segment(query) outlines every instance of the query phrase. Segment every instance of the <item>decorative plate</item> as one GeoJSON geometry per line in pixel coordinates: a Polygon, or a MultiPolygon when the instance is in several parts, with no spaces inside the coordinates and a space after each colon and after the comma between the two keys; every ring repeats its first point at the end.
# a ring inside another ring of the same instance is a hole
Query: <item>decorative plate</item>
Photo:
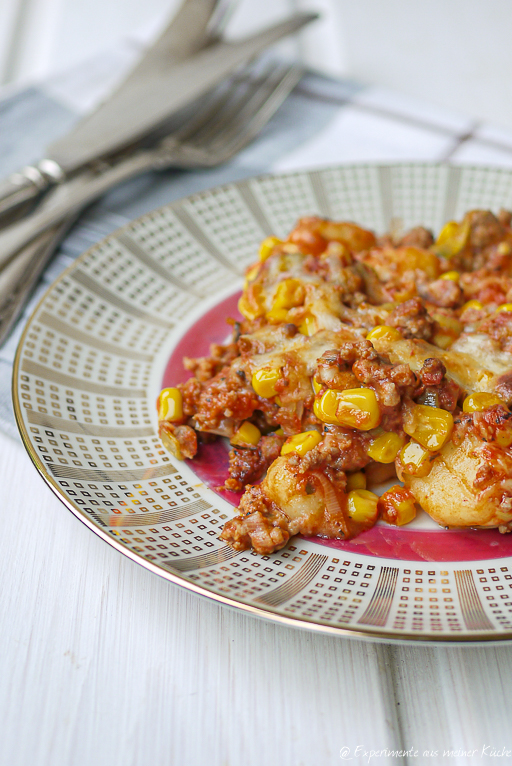
{"type": "Polygon", "coordinates": [[[78,518],[115,548],[160,576],[219,602],[286,624],[347,636],[438,641],[512,639],[512,537],[493,531],[443,531],[424,513],[407,528],[398,529],[382,524],[349,542],[294,538],[286,548],[270,556],[234,552],[217,538],[238,497],[214,491],[226,475],[227,451],[222,442],[204,448],[199,460],[180,462],[167,453],[157,437],[155,401],[161,387],[183,379],[182,356],[206,354],[211,341],[221,342],[227,335],[226,315],[234,315],[245,266],[254,261],[260,240],[271,234],[284,237],[300,216],[312,214],[355,221],[383,233],[396,218],[407,228],[421,223],[438,231],[442,223],[472,208],[512,208],[512,172],[495,169],[412,164],[392,166],[349,166],[262,177],[209,190],[164,207],[129,224],[84,253],[46,293],[25,329],[17,354],[13,385],[16,416],[26,448],[44,479],[78,518]]]}

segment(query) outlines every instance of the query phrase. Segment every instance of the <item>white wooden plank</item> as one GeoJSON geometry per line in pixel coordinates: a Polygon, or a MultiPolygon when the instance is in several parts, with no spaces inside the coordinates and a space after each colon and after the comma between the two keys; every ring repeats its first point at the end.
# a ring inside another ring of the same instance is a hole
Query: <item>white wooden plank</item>
{"type": "MultiPolygon", "coordinates": [[[[114,551],[72,516],[40,479],[21,446],[0,435],[0,524],[3,556],[0,578],[0,762],[16,766],[55,766],[201,764],[219,765],[275,763],[311,766],[340,762],[339,751],[345,746],[399,747],[399,727],[395,714],[388,651],[384,646],[323,636],[274,625],[236,612],[167,584],[114,551]]],[[[387,757],[379,763],[397,763],[387,757]]]]}
{"type": "Polygon", "coordinates": [[[512,645],[473,647],[400,647],[392,650],[397,700],[400,704],[400,717],[405,745],[414,744],[420,754],[414,763],[446,763],[468,766],[486,760],[492,747],[499,751],[504,747],[510,750],[510,757],[499,756],[501,763],[512,762],[512,739],[511,728],[507,721],[507,713],[510,709],[512,698],[509,680],[512,676],[512,645]],[[427,751],[438,751],[438,756],[422,755],[427,751]]]}

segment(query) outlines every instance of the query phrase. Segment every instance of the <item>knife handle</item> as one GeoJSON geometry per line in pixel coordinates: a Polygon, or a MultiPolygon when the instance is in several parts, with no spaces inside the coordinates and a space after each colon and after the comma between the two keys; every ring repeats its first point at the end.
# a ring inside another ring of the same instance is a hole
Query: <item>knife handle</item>
{"type": "Polygon", "coordinates": [[[60,185],[56,186],[34,212],[0,231],[0,274],[11,259],[16,260],[16,254],[42,232],[54,226],[70,215],[75,213],[119,183],[139,173],[157,166],[158,152],[154,150],[139,150],[113,166],[108,166],[100,172],[88,170],[60,185]]]}
{"type": "Polygon", "coordinates": [[[34,200],[54,184],[64,180],[65,174],[56,161],[44,159],[34,165],[27,166],[20,171],[13,174],[0,182],[0,217],[3,217],[20,206],[34,200]]]}

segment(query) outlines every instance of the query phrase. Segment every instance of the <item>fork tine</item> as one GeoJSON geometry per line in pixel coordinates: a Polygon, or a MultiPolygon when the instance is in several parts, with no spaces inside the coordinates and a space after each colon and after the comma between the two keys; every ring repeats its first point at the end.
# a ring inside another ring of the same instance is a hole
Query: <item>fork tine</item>
{"type": "Polygon", "coordinates": [[[254,69],[249,69],[245,77],[232,84],[228,90],[228,97],[225,101],[222,109],[217,112],[214,119],[204,123],[203,127],[195,134],[193,143],[203,145],[207,143],[210,137],[219,135],[224,128],[230,125],[251,102],[255,97],[267,91],[268,85],[275,72],[275,67],[267,66],[261,74],[254,76],[254,69]]]}
{"type": "Polygon", "coordinates": [[[218,164],[227,160],[246,145],[261,131],[301,78],[303,73],[299,67],[291,66],[281,68],[263,80],[243,106],[237,110],[236,119],[226,119],[212,137],[211,133],[203,144],[196,147],[211,154],[211,164],[218,164]]]}
{"type": "Polygon", "coordinates": [[[251,78],[252,68],[247,66],[244,71],[233,77],[216,88],[213,94],[208,98],[206,103],[200,110],[195,117],[187,121],[183,127],[172,133],[169,137],[169,141],[173,143],[176,142],[181,144],[192,142],[193,138],[203,129],[215,123],[219,114],[223,116],[225,107],[233,97],[233,87],[239,87],[241,84],[249,82],[251,78]]]}
{"type": "Polygon", "coordinates": [[[219,88],[196,117],[188,121],[185,127],[162,141],[160,157],[156,166],[163,168],[172,165],[176,167],[215,166],[225,161],[254,138],[272,116],[302,76],[302,70],[295,66],[266,66],[263,72],[258,72],[262,65],[254,64],[219,88]]]}

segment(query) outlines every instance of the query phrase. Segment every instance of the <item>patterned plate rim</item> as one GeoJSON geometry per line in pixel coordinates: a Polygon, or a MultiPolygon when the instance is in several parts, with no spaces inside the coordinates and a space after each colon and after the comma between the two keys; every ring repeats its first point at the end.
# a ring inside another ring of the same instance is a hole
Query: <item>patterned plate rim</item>
{"type": "MultiPolygon", "coordinates": [[[[257,182],[279,178],[291,179],[316,173],[358,170],[369,170],[389,172],[399,169],[446,169],[499,173],[510,178],[512,185],[512,170],[498,167],[478,165],[455,165],[439,162],[413,162],[379,163],[364,162],[347,164],[328,165],[294,171],[267,173],[209,188],[166,204],[142,215],[118,228],[86,250],[68,266],[48,288],[38,302],[27,321],[17,347],[13,368],[12,383],[13,404],[16,421],[25,449],[41,477],[71,513],[93,532],[117,551],[154,574],[190,591],[224,605],[287,627],[301,628],[324,634],[384,643],[470,646],[480,644],[495,645],[512,640],[512,630],[491,634],[485,631],[474,630],[469,634],[436,634],[415,633],[407,630],[399,633],[370,628],[362,629],[332,625],[302,617],[286,616],[260,606],[254,606],[236,598],[223,595],[196,584],[176,572],[171,572],[152,562],[111,537],[69,500],[56,481],[45,469],[45,465],[37,453],[25,425],[18,389],[22,354],[25,342],[40,309],[56,286],[75,271],[99,246],[125,232],[132,226],[143,222],[153,214],[178,208],[186,201],[201,200],[215,192],[232,189],[249,182],[257,182]]],[[[499,561],[512,563],[512,556],[499,561]]],[[[383,557],[377,557],[377,561],[390,561],[383,557]]]]}

